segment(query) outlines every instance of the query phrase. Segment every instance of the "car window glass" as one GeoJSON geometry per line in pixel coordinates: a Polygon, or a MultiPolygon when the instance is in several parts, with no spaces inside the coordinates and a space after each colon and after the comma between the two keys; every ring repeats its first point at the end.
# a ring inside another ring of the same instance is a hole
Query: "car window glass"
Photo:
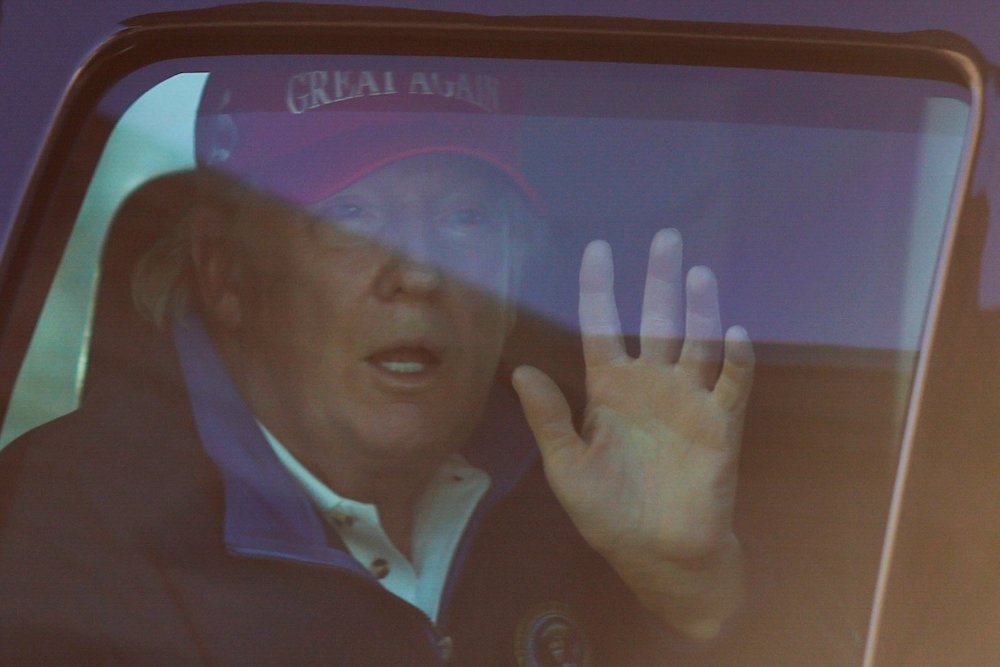
{"type": "MultiPolygon", "coordinates": [[[[584,246],[593,238],[607,239],[614,253],[618,302],[624,332],[635,349],[647,250],[656,229],[675,226],[684,237],[686,266],[709,265],[718,277],[724,325],[742,323],[753,338],[760,366],[747,417],[739,519],[811,609],[839,609],[843,642],[857,648],[864,634],[895,470],[937,283],[938,268],[963,170],[971,110],[971,93],[955,83],[892,76],[677,65],[351,56],[334,67],[317,65],[316,57],[272,56],[203,58],[166,63],[124,78],[98,107],[115,126],[102,149],[22,367],[3,426],[2,444],[77,407],[88,382],[99,260],[109,223],[125,197],[158,175],[196,168],[195,119],[209,72],[250,67],[299,72],[302,78],[287,82],[286,108],[261,110],[261,114],[298,114],[345,99],[417,91],[430,97],[462,95],[500,122],[514,122],[522,147],[520,168],[538,221],[516,281],[495,281],[481,260],[464,260],[469,249],[508,243],[508,229],[480,231],[493,210],[460,201],[434,211],[434,240],[423,250],[444,273],[496,298],[515,300],[519,316],[503,358],[509,367],[526,360],[549,372],[577,402],[584,392],[577,315],[577,273],[584,246]],[[511,115],[492,108],[491,88],[466,72],[493,71],[518,81],[522,111],[511,115]]],[[[328,199],[301,214],[309,219],[336,218],[361,242],[393,245],[391,203],[369,201],[363,191],[349,198],[328,199]]],[[[214,150],[226,152],[225,108],[218,109],[214,150]]],[[[377,123],[379,110],[373,106],[363,123],[377,123]]],[[[266,184],[247,184],[269,196],[266,184]]]]}

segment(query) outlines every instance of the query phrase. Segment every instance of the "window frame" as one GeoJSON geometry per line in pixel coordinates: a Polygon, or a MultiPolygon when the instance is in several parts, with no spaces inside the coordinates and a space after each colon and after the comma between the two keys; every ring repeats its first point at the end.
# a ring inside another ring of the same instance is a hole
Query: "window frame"
{"type": "Polygon", "coordinates": [[[565,17],[510,18],[411,10],[377,10],[365,8],[289,7],[238,7],[149,15],[134,19],[98,48],[78,72],[64,98],[13,223],[0,267],[0,410],[4,411],[57,267],[109,130],[95,121],[96,104],[110,88],[128,74],[153,63],[173,58],[239,54],[247,52],[285,54],[325,49],[340,53],[580,60],[790,69],[823,72],[872,73],[954,81],[968,88],[973,103],[967,145],[961,164],[928,317],[930,326],[922,344],[899,458],[865,652],[865,665],[874,661],[911,461],[926,407],[924,394],[932,364],[947,365],[947,356],[935,352],[942,314],[979,262],[956,254],[956,239],[965,227],[976,224],[969,214],[973,172],[982,138],[989,66],[973,45],[947,33],[884,34],[852,30],[565,17]],[[92,158],[65,170],[70,154],[92,158]]]}

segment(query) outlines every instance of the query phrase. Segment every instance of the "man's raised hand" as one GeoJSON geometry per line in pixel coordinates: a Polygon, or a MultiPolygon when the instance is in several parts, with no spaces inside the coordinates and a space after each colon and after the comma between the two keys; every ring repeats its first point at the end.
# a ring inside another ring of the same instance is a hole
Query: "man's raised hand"
{"type": "Polygon", "coordinates": [[[694,267],[683,281],[681,237],[676,230],[660,230],[651,244],[640,330],[640,355],[634,359],[626,353],[613,288],[613,265],[610,247],[599,240],[588,245],[581,264],[579,311],[585,363],[587,400],[581,432],[574,429],[568,404],[559,388],[541,371],[524,365],[515,371],[514,384],[541,451],[549,483],[585,540],[611,563],[644,604],[676,628],[696,638],[710,638],[739,605],[743,588],[740,549],[732,528],[738,461],[744,413],[753,375],[753,349],[744,329],[732,326],[722,337],[715,277],[707,267],[694,267]]]}

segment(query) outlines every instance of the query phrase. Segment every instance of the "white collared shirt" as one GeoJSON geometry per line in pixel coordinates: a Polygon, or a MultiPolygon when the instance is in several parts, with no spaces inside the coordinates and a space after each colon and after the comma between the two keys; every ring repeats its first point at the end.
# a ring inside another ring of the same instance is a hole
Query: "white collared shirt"
{"type": "Polygon", "coordinates": [[[459,542],[476,507],[491,484],[490,475],[472,466],[460,455],[454,454],[437,470],[418,501],[415,509],[412,541],[412,562],[397,549],[384,531],[375,506],[340,496],[303,466],[264,426],[258,422],[263,434],[281,462],[302,487],[314,504],[335,529],[354,558],[367,567],[387,590],[420,609],[433,621],[437,621],[442,592],[459,542]]]}

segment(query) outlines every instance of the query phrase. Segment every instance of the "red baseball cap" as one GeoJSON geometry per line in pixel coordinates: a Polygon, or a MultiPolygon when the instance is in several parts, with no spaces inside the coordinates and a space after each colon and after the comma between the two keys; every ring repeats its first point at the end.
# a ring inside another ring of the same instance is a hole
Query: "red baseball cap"
{"type": "Polygon", "coordinates": [[[241,61],[240,66],[211,72],[203,92],[196,124],[196,153],[199,163],[220,169],[292,203],[306,205],[321,201],[384,165],[414,155],[432,153],[468,155],[493,165],[518,186],[528,201],[538,206],[538,196],[521,173],[521,92],[518,78],[490,72],[470,60],[340,56],[241,61]]]}

